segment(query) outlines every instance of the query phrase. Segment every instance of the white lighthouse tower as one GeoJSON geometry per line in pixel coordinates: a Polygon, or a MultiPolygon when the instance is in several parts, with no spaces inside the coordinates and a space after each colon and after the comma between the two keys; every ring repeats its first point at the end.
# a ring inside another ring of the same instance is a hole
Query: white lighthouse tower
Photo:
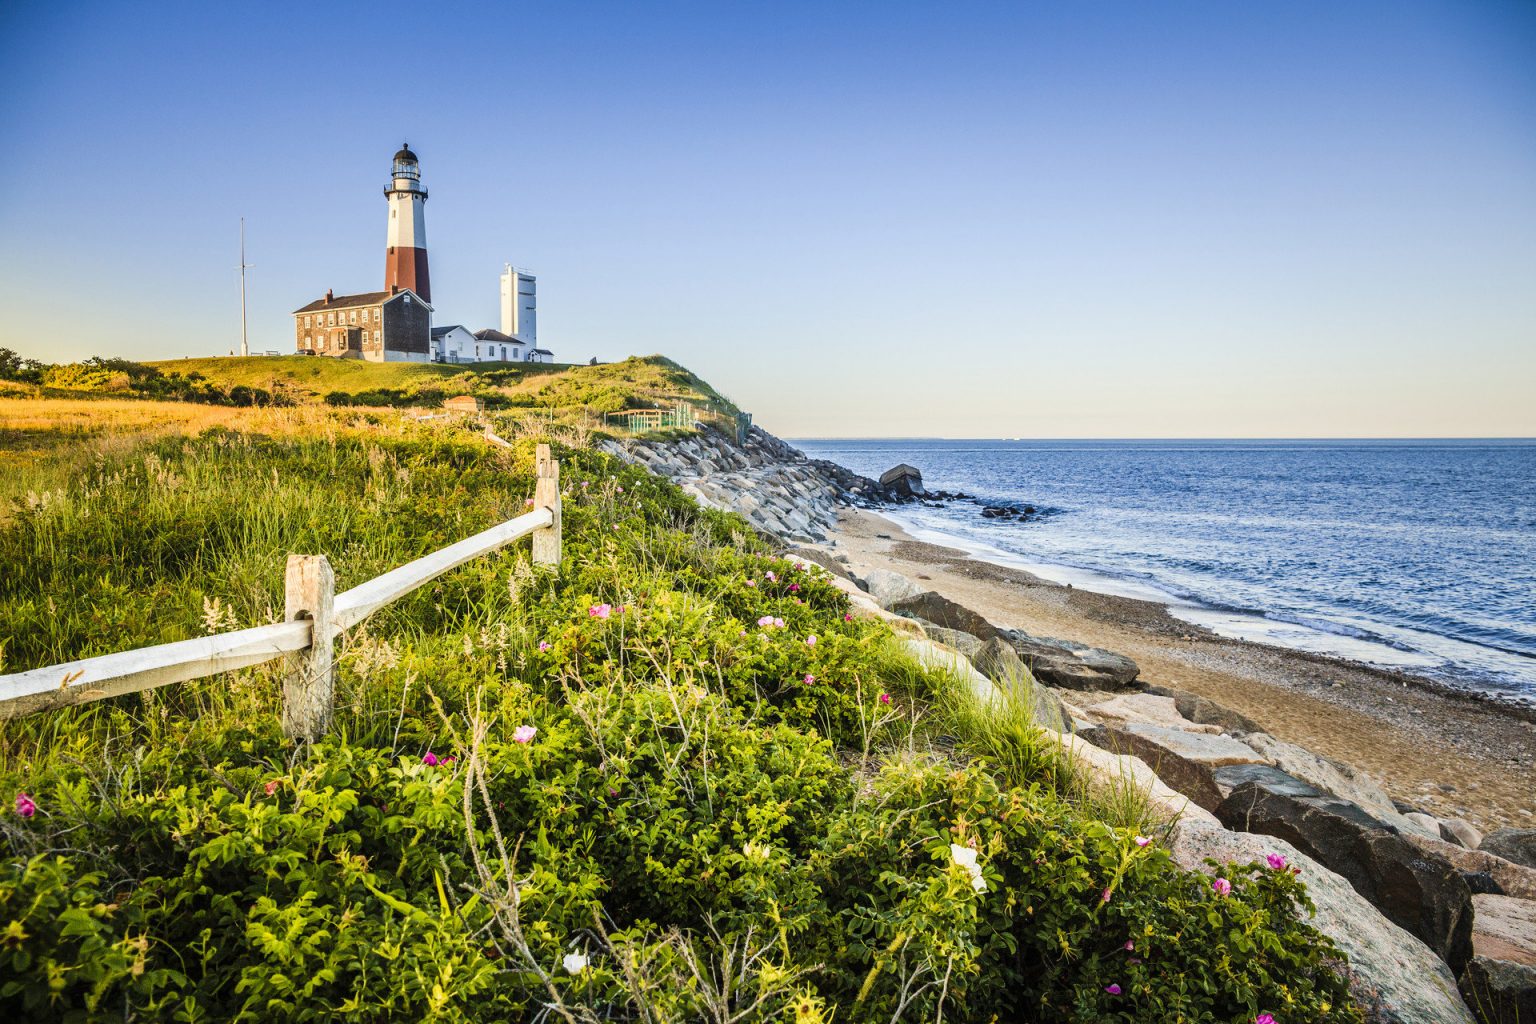
{"type": "Polygon", "coordinates": [[[385,286],[386,290],[410,289],[430,304],[430,287],[424,219],[424,206],[429,194],[421,185],[418,159],[406,143],[394,156],[391,182],[384,190],[389,206],[385,286]]]}

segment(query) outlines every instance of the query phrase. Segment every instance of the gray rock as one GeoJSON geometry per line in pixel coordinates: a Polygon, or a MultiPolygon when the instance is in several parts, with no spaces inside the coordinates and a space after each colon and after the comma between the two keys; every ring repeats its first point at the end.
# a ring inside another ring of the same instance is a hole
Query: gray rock
{"type": "Polygon", "coordinates": [[[1029,671],[1011,647],[997,637],[980,646],[979,652],[972,656],[975,666],[1006,692],[1013,694],[1030,707],[1033,720],[1038,726],[1058,732],[1071,732],[1071,719],[1059,696],[1048,687],[1033,678],[1029,671]]]}
{"type": "Polygon", "coordinates": [[[924,632],[929,638],[953,648],[974,661],[984,647],[983,642],[970,634],[957,630],[949,629],[926,621],[918,620],[924,632]]]}
{"type": "Polygon", "coordinates": [[[1006,630],[1007,640],[1035,676],[1050,685],[1064,689],[1110,691],[1122,689],[1134,680],[1139,673],[1139,667],[1130,658],[1112,652],[1049,638],[1035,637],[1018,630],[1006,630]]]}
{"type": "Polygon", "coordinates": [[[1268,853],[1279,853],[1300,870],[1299,877],[1317,908],[1311,924],[1337,944],[1350,961],[1349,981],[1352,994],[1367,1012],[1367,1020],[1384,1024],[1472,1024],[1473,1018],[1459,996],[1454,977],[1443,962],[1414,937],[1389,921],[1342,878],[1281,839],[1229,831],[1198,820],[1185,820],[1178,824],[1169,850],[1175,861],[1190,871],[1211,871],[1204,861],[1209,857],[1220,864],[1262,862],[1268,853]]]}
{"type": "Polygon", "coordinates": [[[1469,849],[1476,849],[1480,846],[1482,839],[1482,834],[1475,826],[1461,818],[1441,819],[1439,823],[1441,836],[1445,840],[1469,849]]]}
{"type": "Polygon", "coordinates": [[[1439,837],[1438,822],[1428,826],[1412,821],[1399,813],[1390,797],[1374,778],[1345,764],[1321,756],[1300,746],[1282,741],[1262,732],[1244,736],[1243,741],[1284,771],[1342,799],[1358,805],[1380,820],[1400,830],[1416,829],[1431,837],[1439,837]]]}
{"type": "Polygon", "coordinates": [[[1461,871],[1473,891],[1493,892],[1526,900],[1536,900],[1536,870],[1506,860],[1482,849],[1473,850],[1411,831],[1402,833],[1404,837],[1420,848],[1443,857],[1461,871]],[[1474,877],[1492,882],[1492,889],[1485,883],[1473,881],[1474,877]]]}
{"type": "Polygon", "coordinates": [[[1461,976],[1461,989],[1468,1003],[1475,1008],[1483,1024],[1529,1024],[1536,1019],[1536,967],[1475,956],[1461,976]]]}
{"type": "Polygon", "coordinates": [[[1474,895],[1473,900],[1475,911],[1473,942],[1475,954],[1487,958],[1536,967],[1536,902],[1499,895],[1474,895]]]}
{"type": "Polygon", "coordinates": [[[926,591],[897,601],[888,606],[893,612],[933,623],[942,627],[961,631],[985,641],[1002,636],[1002,632],[979,614],[933,591],[926,591]]]}
{"type": "Polygon", "coordinates": [[[1458,974],[1472,956],[1472,892],[1458,870],[1443,858],[1415,846],[1356,805],[1333,797],[1300,797],[1276,793],[1253,781],[1234,789],[1215,809],[1216,816],[1227,826],[1281,838],[1341,876],[1392,921],[1417,936],[1458,974]]]}
{"type": "Polygon", "coordinates": [[[1536,829],[1517,829],[1506,828],[1496,830],[1487,834],[1479,845],[1479,849],[1528,868],[1536,868],[1536,829]]]}
{"type": "Polygon", "coordinates": [[[1180,714],[1187,719],[1197,724],[1217,725],[1222,731],[1238,735],[1265,732],[1258,723],[1235,711],[1199,695],[1166,686],[1147,686],[1145,692],[1154,695],[1172,697],[1180,714]]]}
{"type": "Polygon", "coordinates": [[[903,575],[884,569],[872,569],[865,576],[863,580],[865,588],[875,602],[887,609],[891,609],[894,604],[924,592],[924,588],[914,581],[903,575]]]}
{"type": "Polygon", "coordinates": [[[1223,802],[1224,795],[1215,783],[1213,771],[1219,767],[1260,763],[1263,759],[1247,746],[1229,737],[1141,723],[1128,722],[1116,725],[1099,725],[1080,730],[1079,734],[1092,743],[1116,753],[1132,754],[1147,763],[1165,783],[1207,810],[1213,810],[1223,802]]]}

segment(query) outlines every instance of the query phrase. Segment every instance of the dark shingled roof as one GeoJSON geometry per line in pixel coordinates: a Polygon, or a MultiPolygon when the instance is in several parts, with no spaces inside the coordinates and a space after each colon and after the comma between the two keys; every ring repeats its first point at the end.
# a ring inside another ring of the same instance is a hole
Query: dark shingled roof
{"type": "Polygon", "coordinates": [[[515,344],[526,344],[497,330],[487,328],[473,333],[476,340],[496,342],[505,342],[515,344]]]}
{"type": "Polygon", "coordinates": [[[462,325],[446,325],[431,328],[431,337],[435,339],[439,338],[448,333],[455,330],[463,329],[462,325]]]}
{"type": "Polygon", "coordinates": [[[295,311],[293,311],[297,314],[318,310],[322,311],[377,304],[390,297],[390,293],[386,291],[373,292],[342,296],[335,296],[328,301],[323,297],[295,311]]]}

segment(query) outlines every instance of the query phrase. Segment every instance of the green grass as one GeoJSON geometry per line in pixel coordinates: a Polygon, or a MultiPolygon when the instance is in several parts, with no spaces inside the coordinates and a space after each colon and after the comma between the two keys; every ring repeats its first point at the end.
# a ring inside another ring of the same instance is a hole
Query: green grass
{"type": "MultiPolygon", "coordinates": [[[[465,565],[382,611],[341,639],[334,730],[312,749],[285,740],[279,728],[281,663],[0,724],[0,1020],[647,1021],[1100,1020],[1246,1020],[1274,1008],[1291,1021],[1356,1022],[1325,941],[1303,923],[1299,888],[1288,874],[1233,867],[1230,899],[1062,791],[1060,762],[1016,702],[984,707],[958,681],[915,664],[880,621],[852,618],[845,596],[819,573],[773,557],[742,519],[702,509],[669,484],[589,449],[560,445],[566,549],[557,569],[530,565],[525,541],[465,565]],[[21,793],[38,805],[30,818],[8,809],[21,793]],[[955,852],[976,851],[974,875],[955,852]]],[[[243,411],[224,428],[124,438],[30,464],[0,523],[0,642],[8,671],[275,619],[288,552],[327,554],[341,589],[519,513],[531,492],[535,421],[499,450],[454,422],[312,408],[243,411]]],[[[671,363],[647,361],[584,381],[595,386],[680,387],[671,363]]]]}
{"type": "Polygon", "coordinates": [[[223,387],[239,385],[273,390],[274,381],[317,397],[333,392],[349,394],[382,389],[407,389],[428,386],[440,386],[454,378],[472,381],[474,374],[490,370],[514,369],[522,377],[537,377],[560,373],[567,368],[564,364],[486,363],[473,366],[420,363],[394,363],[295,355],[274,357],[268,356],[199,358],[157,361],[147,364],[167,373],[198,374],[223,387]]]}

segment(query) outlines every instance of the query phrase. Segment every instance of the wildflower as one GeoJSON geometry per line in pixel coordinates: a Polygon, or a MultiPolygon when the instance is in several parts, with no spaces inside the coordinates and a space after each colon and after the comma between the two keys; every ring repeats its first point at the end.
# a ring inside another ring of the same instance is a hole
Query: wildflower
{"type": "Polygon", "coordinates": [[[772,582],[776,582],[778,578],[773,571],[770,570],[765,573],[765,578],[772,582]]]}
{"type": "Polygon", "coordinates": [[[263,787],[266,796],[271,796],[281,787],[281,780],[274,779],[266,782],[263,787]]]}
{"type": "Polygon", "coordinates": [[[584,489],[589,487],[590,481],[582,481],[580,486],[584,489]]]}
{"type": "Polygon", "coordinates": [[[756,587],[756,582],[752,579],[746,579],[746,585],[750,587],[756,587]]]}
{"type": "Polygon", "coordinates": [[[423,755],[421,760],[424,765],[431,766],[439,766],[440,760],[433,752],[429,751],[423,755]]]}
{"type": "Polygon", "coordinates": [[[552,644],[546,641],[541,641],[538,645],[538,649],[541,653],[546,652],[552,649],[552,644]]]}
{"type": "Polygon", "coordinates": [[[1139,965],[1143,961],[1139,958],[1131,957],[1127,959],[1127,964],[1132,966],[1139,965]]]}
{"type": "Polygon", "coordinates": [[[517,728],[514,732],[512,737],[515,742],[522,744],[527,744],[531,742],[537,733],[537,727],[526,724],[517,728]]]}
{"type": "Polygon", "coordinates": [[[961,867],[970,875],[972,889],[978,893],[987,891],[988,885],[982,874],[982,870],[977,862],[977,851],[967,846],[951,843],[950,848],[952,862],[961,867]]]}
{"type": "Polygon", "coordinates": [[[617,492],[622,493],[624,492],[624,489],[622,485],[620,485],[616,487],[617,492]]]}
{"type": "Polygon", "coordinates": [[[783,619],[776,616],[773,620],[774,627],[778,628],[782,628],[786,625],[783,619]]]}
{"type": "Polygon", "coordinates": [[[746,637],[748,632],[744,629],[740,631],[740,637],[746,637]]]}
{"type": "Polygon", "coordinates": [[[1104,987],[1105,992],[1111,995],[1120,995],[1122,991],[1121,987],[1117,984],[1113,983],[1104,987]]]}
{"type": "Polygon", "coordinates": [[[27,794],[23,792],[16,795],[15,802],[15,809],[17,814],[24,818],[30,818],[35,815],[37,808],[33,799],[27,794]]]}
{"type": "Polygon", "coordinates": [[[843,616],[845,622],[852,622],[854,617],[851,612],[849,613],[845,613],[844,618],[843,616]]]}
{"type": "Polygon", "coordinates": [[[807,673],[804,677],[804,685],[810,685],[814,683],[815,679],[814,675],[807,673]]]}
{"type": "Polygon", "coordinates": [[[1266,856],[1266,862],[1271,869],[1277,871],[1284,871],[1287,867],[1287,860],[1285,856],[1279,854],[1271,853],[1266,856]]]}
{"type": "Polygon", "coordinates": [[[881,693],[879,696],[879,702],[883,705],[888,705],[892,702],[889,693],[881,693]]]}
{"type": "Polygon", "coordinates": [[[1134,837],[1134,843],[1139,848],[1144,848],[1151,844],[1152,840],[1148,837],[1137,835],[1139,836],[1134,837]]]}
{"type": "Polygon", "coordinates": [[[530,497],[530,498],[525,499],[525,507],[534,507],[534,499],[530,497]]]}
{"type": "Polygon", "coordinates": [[[1267,1013],[1261,1013],[1254,1018],[1254,1024],[1275,1024],[1275,1019],[1272,1014],[1267,1013]]]}
{"type": "Polygon", "coordinates": [[[1112,889],[1107,887],[1101,892],[1101,903],[1107,903],[1111,901],[1112,897],[1112,889]]]}
{"type": "Polygon", "coordinates": [[[584,954],[572,952],[565,955],[562,962],[565,970],[570,974],[575,975],[586,969],[589,963],[589,957],[584,954]]]}
{"type": "Polygon", "coordinates": [[[589,617],[601,619],[606,619],[611,615],[612,607],[610,604],[604,603],[591,606],[588,611],[589,617]]]}
{"type": "Polygon", "coordinates": [[[1127,940],[1123,948],[1127,951],[1134,951],[1135,947],[1133,940],[1127,940]]]}
{"type": "Polygon", "coordinates": [[[807,646],[814,646],[817,642],[817,637],[814,635],[808,635],[805,641],[807,646]]]}
{"type": "Polygon", "coordinates": [[[1224,897],[1231,893],[1232,887],[1230,881],[1221,877],[1217,877],[1212,884],[1212,889],[1219,895],[1224,897]]]}
{"type": "Polygon", "coordinates": [[[456,763],[458,757],[451,755],[449,755],[442,758],[440,762],[442,765],[446,765],[456,763]]]}
{"type": "Polygon", "coordinates": [[[793,566],[795,570],[804,570],[805,566],[803,562],[795,562],[793,566]]]}
{"type": "Polygon", "coordinates": [[[773,617],[765,615],[757,620],[757,625],[767,628],[772,626],[774,622],[773,617]]]}
{"type": "Polygon", "coordinates": [[[789,588],[788,588],[790,592],[797,592],[801,589],[798,583],[792,583],[789,588]]]}

